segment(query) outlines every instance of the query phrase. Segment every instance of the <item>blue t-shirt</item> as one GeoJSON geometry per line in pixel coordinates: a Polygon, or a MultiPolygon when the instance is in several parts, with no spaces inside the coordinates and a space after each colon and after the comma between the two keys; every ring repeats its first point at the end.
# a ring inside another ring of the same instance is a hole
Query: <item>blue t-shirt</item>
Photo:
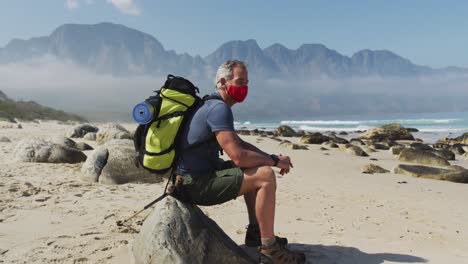
{"type": "MultiPolygon", "coordinates": [[[[234,127],[233,114],[231,109],[224,101],[215,99],[205,101],[203,105],[197,110],[189,121],[185,129],[182,133],[182,150],[193,144],[206,141],[214,136],[214,132],[219,131],[234,131],[234,127]]],[[[198,146],[181,152],[178,163],[177,173],[181,175],[189,175],[194,176],[215,171],[216,167],[219,162],[219,146],[215,138],[214,139],[198,146]]],[[[216,93],[212,95],[220,96],[216,93]]]]}

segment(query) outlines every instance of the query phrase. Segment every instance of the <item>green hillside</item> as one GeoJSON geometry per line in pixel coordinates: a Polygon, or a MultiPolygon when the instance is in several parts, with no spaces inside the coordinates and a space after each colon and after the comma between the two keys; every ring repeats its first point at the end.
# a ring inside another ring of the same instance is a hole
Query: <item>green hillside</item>
{"type": "Polygon", "coordinates": [[[78,115],[74,114],[67,113],[63,111],[54,109],[50,107],[43,106],[33,101],[15,101],[9,98],[0,90],[0,120],[7,121],[11,121],[15,118],[22,120],[31,121],[36,119],[45,120],[74,121],[78,121],[85,122],[86,120],[78,115]]]}

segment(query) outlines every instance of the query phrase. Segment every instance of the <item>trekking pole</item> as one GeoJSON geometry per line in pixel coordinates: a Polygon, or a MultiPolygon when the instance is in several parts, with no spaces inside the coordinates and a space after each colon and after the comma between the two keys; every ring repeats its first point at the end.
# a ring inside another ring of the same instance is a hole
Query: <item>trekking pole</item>
{"type": "Polygon", "coordinates": [[[127,222],[147,209],[156,203],[160,201],[168,195],[168,193],[164,192],[164,194],[163,194],[159,197],[147,205],[142,209],[134,214],[130,217],[122,221],[120,220],[116,221],[117,226],[122,226],[127,222]]]}
{"type": "Polygon", "coordinates": [[[156,203],[160,201],[165,198],[168,194],[167,189],[172,177],[173,177],[172,174],[171,175],[169,178],[164,190],[164,193],[156,199],[148,204],[142,209],[123,221],[121,220],[116,221],[116,225],[118,226],[122,226],[127,222],[147,209],[156,203]]]}

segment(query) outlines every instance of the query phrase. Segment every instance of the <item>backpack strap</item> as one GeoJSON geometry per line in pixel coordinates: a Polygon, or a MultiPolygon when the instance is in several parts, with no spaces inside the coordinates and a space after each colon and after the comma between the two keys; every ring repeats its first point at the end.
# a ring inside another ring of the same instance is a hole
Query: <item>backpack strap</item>
{"type": "MultiPolygon", "coordinates": [[[[212,142],[216,142],[216,137],[214,133],[213,134],[213,135],[207,139],[190,145],[183,149],[183,151],[188,151],[201,146],[208,143],[212,142]]],[[[200,104],[198,108],[202,106],[204,103],[205,102],[209,100],[224,100],[218,95],[205,95],[202,99],[200,104]]],[[[220,154],[223,155],[223,150],[219,147],[220,154]]]]}

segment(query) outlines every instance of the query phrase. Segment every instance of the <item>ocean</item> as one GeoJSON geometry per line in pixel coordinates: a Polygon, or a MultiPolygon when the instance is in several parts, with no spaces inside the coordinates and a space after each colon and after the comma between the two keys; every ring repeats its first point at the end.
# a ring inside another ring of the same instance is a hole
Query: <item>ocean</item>
{"type": "Polygon", "coordinates": [[[435,143],[439,138],[446,137],[456,137],[468,131],[468,112],[463,113],[435,113],[427,114],[389,115],[378,117],[375,116],[362,118],[337,117],[331,118],[309,118],[302,120],[291,118],[291,120],[258,121],[240,120],[235,122],[236,129],[254,129],[273,130],[282,125],[287,125],[296,130],[301,130],[315,132],[323,132],[332,131],[339,132],[344,131],[349,133],[353,133],[358,130],[366,130],[386,124],[393,123],[398,123],[407,128],[415,128],[420,131],[412,133],[416,138],[420,138],[429,143],[435,143]]]}

